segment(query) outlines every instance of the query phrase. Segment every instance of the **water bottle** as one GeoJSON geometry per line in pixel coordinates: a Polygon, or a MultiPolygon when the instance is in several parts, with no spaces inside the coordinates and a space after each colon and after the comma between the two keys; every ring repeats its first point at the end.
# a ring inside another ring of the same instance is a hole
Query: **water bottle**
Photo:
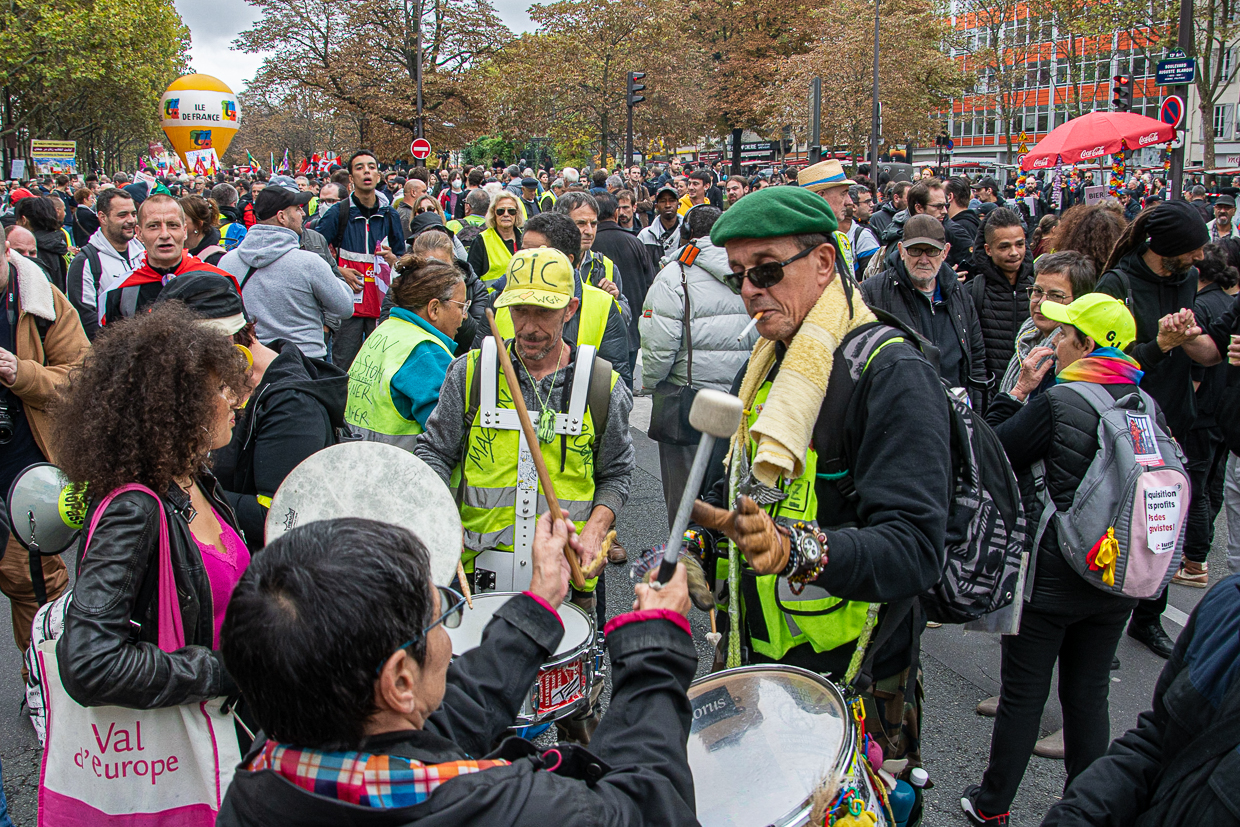
{"type": "Polygon", "coordinates": [[[907,827],[915,827],[921,823],[921,819],[924,812],[924,792],[929,782],[928,772],[919,767],[913,769],[910,774],[910,782],[914,789],[915,795],[915,801],[906,823],[907,827]]]}
{"type": "Polygon", "coordinates": [[[916,792],[913,786],[904,780],[898,780],[894,789],[889,793],[889,800],[893,816],[898,827],[906,827],[907,821],[916,799],[916,792]]]}

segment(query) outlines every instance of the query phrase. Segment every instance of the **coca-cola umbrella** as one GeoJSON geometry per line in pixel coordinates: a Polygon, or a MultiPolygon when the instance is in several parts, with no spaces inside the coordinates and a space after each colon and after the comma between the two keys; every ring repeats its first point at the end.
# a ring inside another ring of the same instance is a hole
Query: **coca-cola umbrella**
{"type": "Polygon", "coordinates": [[[1092,112],[1070,120],[1053,130],[1026,153],[1021,163],[1022,171],[1052,168],[1058,162],[1068,164],[1099,159],[1106,155],[1168,142],[1174,138],[1174,129],[1171,125],[1155,119],[1127,112],[1092,112]]]}

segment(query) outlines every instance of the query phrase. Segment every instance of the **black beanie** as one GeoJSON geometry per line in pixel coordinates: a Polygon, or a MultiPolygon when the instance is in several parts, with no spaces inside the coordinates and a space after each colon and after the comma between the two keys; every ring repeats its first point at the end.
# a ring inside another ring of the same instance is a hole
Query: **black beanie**
{"type": "Polygon", "coordinates": [[[1145,230],[1149,237],[1149,247],[1156,255],[1172,257],[1177,256],[1202,248],[1210,241],[1209,232],[1205,222],[1195,207],[1184,200],[1160,201],[1146,220],[1145,230]]]}

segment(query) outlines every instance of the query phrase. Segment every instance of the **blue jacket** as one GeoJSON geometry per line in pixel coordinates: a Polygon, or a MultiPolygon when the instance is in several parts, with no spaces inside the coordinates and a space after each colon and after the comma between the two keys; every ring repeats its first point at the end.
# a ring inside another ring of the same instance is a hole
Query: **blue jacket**
{"type": "Polygon", "coordinates": [[[377,201],[375,213],[369,218],[369,233],[371,248],[366,250],[366,220],[354,196],[350,195],[349,199],[333,206],[321,217],[315,228],[334,248],[360,254],[370,254],[374,252],[374,246],[386,238],[391,249],[398,257],[407,251],[399,214],[390,206],[377,201]],[[342,232],[340,226],[341,206],[348,204],[348,225],[342,232]]]}

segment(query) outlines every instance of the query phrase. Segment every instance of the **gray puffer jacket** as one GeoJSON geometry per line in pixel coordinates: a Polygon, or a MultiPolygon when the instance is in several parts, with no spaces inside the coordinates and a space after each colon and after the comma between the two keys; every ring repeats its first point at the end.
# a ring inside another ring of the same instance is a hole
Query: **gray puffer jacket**
{"type": "MultiPolygon", "coordinates": [[[[694,353],[693,368],[693,386],[728,392],[737,373],[746,362],[758,335],[755,329],[738,343],[737,337],[750,321],[741,297],[723,283],[730,271],[726,251],[704,237],[696,241],[701,251],[693,265],[686,267],[684,273],[689,295],[690,327],[694,353]]],[[[665,379],[682,386],[688,383],[688,355],[684,337],[684,294],[679,261],[672,261],[658,273],[647,294],[639,324],[642,343],[642,385],[649,390],[665,379]]]]}

